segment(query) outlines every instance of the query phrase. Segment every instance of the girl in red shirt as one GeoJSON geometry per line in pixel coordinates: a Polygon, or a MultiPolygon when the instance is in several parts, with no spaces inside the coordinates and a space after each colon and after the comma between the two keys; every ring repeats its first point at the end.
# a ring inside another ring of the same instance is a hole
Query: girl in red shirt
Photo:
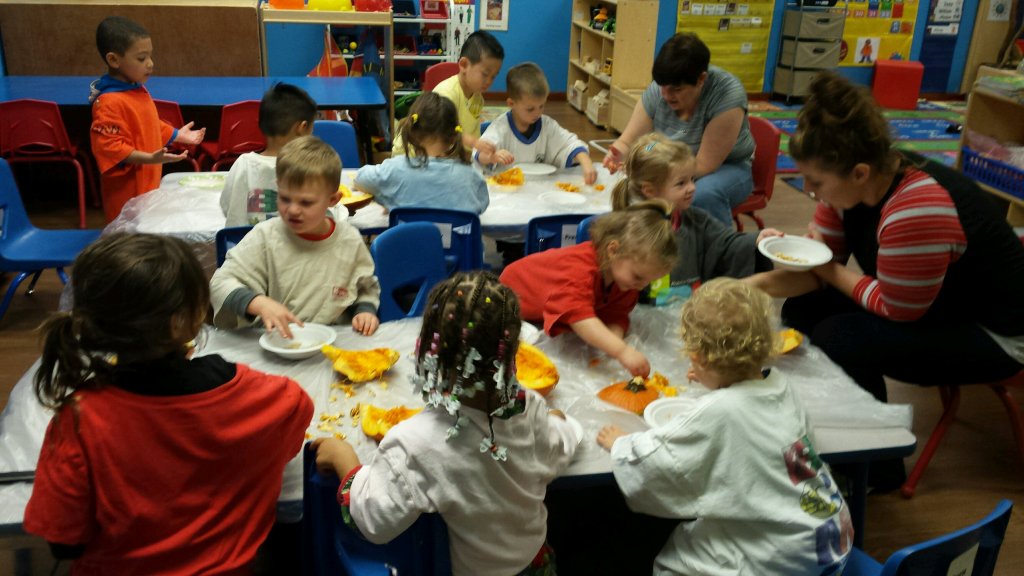
{"type": "Polygon", "coordinates": [[[74,558],[72,574],[248,574],[257,549],[272,527],[285,464],[299,451],[314,410],[310,398],[293,380],[254,371],[212,355],[190,360],[192,346],[209,306],[209,288],[202,268],[184,241],[164,236],[116,234],[104,237],[85,249],[75,261],[72,311],[54,315],[43,326],[44,349],[34,388],[41,403],[56,410],[45,436],[24,521],[25,531],[45,538],[58,559],[74,558]]]}
{"type": "Polygon", "coordinates": [[[603,216],[594,223],[591,232],[592,241],[533,254],[511,264],[504,269],[500,279],[519,296],[523,320],[541,322],[545,331],[552,336],[571,330],[588,343],[616,359],[634,376],[647,376],[650,371],[649,362],[643,354],[625,342],[623,338],[629,327],[629,314],[637,302],[639,291],[655,280],[668,274],[677,259],[677,246],[670,221],[671,207],[663,200],[658,199],[638,203],[603,216]]]}

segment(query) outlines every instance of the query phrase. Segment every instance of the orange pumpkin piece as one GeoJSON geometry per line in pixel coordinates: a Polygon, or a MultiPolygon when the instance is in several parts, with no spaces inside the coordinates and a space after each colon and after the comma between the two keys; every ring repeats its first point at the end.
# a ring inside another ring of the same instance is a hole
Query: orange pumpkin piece
{"type": "Polygon", "coordinates": [[[556,368],[549,358],[540,349],[521,341],[516,356],[516,375],[519,382],[523,387],[537,391],[543,396],[547,396],[554,388],[560,378],[556,368]]]}
{"type": "Polygon", "coordinates": [[[361,426],[364,433],[378,442],[382,440],[388,431],[398,423],[409,418],[422,411],[422,408],[410,408],[403,406],[386,409],[371,405],[365,405],[362,411],[361,426]]]}
{"type": "Polygon", "coordinates": [[[605,188],[605,186],[601,184],[599,184],[594,186],[595,190],[599,191],[603,191],[605,188]]]}
{"type": "Polygon", "coordinates": [[[399,358],[399,354],[396,350],[385,348],[357,351],[352,351],[336,348],[330,345],[326,345],[321,348],[322,353],[333,362],[334,369],[342,374],[352,382],[364,382],[379,378],[382,374],[391,368],[399,358]]]}
{"type": "Polygon", "coordinates": [[[561,190],[567,192],[579,192],[579,187],[573,184],[565,182],[556,182],[556,186],[561,190]]]}
{"type": "Polygon", "coordinates": [[[655,373],[651,378],[646,380],[642,377],[635,377],[627,381],[618,382],[604,388],[598,392],[598,397],[605,401],[637,414],[642,414],[647,405],[660,397],[660,390],[672,390],[674,396],[674,389],[668,387],[668,380],[659,373],[655,373]]]}
{"type": "Polygon", "coordinates": [[[500,173],[493,177],[495,184],[511,186],[518,186],[524,184],[524,175],[520,167],[514,167],[500,173]]]}

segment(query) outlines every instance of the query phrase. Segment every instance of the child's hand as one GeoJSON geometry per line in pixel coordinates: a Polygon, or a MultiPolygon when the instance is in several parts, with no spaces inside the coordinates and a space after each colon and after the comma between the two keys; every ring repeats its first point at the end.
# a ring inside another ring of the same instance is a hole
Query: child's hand
{"type": "Polygon", "coordinates": [[[650,374],[650,366],[649,362],[643,354],[631,346],[627,345],[619,354],[616,359],[620,362],[620,364],[630,372],[632,376],[641,376],[645,378],[650,374]]]}
{"type": "Polygon", "coordinates": [[[815,222],[808,223],[808,232],[805,237],[821,242],[824,242],[823,236],[820,231],[814,223],[815,222]]]}
{"type": "Polygon", "coordinates": [[[473,143],[473,148],[479,151],[482,156],[486,154],[488,158],[490,158],[497,153],[497,149],[494,143],[488,140],[478,139],[473,143]]]}
{"type": "Polygon", "coordinates": [[[152,153],[149,163],[156,164],[164,164],[177,162],[186,159],[188,155],[187,151],[177,154],[170,153],[166,148],[162,148],[152,153]]]}
{"type": "Polygon", "coordinates": [[[584,182],[587,186],[592,185],[596,182],[597,176],[597,172],[592,163],[588,163],[582,166],[583,170],[584,182]]]}
{"type": "Polygon", "coordinates": [[[352,326],[353,330],[365,336],[369,336],[374,334],[380,323],[378,318],[375,314],[368,312],[364,312],[355,315],[352,320],[352,326]]]}
{"type": "Polygon", "coordinates": [[[303,327],[303,322],[298,318],[286,307],[280,303],[266,296],[261,295],[254,298],[249,304],[246,310],[251,315],[258,316],[262,319],[265,329],[269,332],[276,329],[285,339],[292,339],[292,334],[289,328],[289,323],[295,323],[303,327]]]}
{"type": "Polygon", "coordinates": [[[764,239],[772,237],[780,237],[785,236],[783,232],[773,228],[766,228],[760,231],[756,239],[756,244],[760,244],[764,239]]]}
{"type": "Polygon", "coordinates": [[[346,441],[335,438],[314,438],[309,448],[316,451],[316,465],[319,473],[336,475],[341,479],[361,463],[359,459],[351,445],[346,441]]]}
{"type": "Polygon", "coordinates": [[[609,148],[607,153],[602,162],[605,167],[613,174],[621,168],[627,147],[616,139],[609,148]]]}
{"type": "Polygon", "coordinates": [[[198,145],[204,140],[206,128],[204,128],[197,130],[192,129],[194,122],[190,122],[178,129],[174,142],[190,145],[198,145]]]}
{"type": "Polygon", "coordinates": [[[597,443],[609,452],[616,439],[627,434],[624,430],[616,426],[604,426],[599,432],[597,436],[597,443]]]}
{"type": "Polygon", "coordinates": [[[512,164],[515,160],[514,155],[509,151],[503,149],[495,152],[493,156],[494,160],[492,161],[499,163],[503,165],[507,165],[512,164]]]}

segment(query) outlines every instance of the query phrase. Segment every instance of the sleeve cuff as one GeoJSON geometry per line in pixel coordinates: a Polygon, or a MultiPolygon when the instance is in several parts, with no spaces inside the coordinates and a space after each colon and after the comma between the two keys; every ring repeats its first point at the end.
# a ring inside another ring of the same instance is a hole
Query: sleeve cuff
{"type": "Polygon", "coordinates": [[[370,313],[376,315],[377,311],[377,307],[373,304],[368,302],[357,302],[353,310],[353,316],[363,313],[370,313]]]}
{"type": "Polygon", "coordinates": [[[567,158],[565,166],[566,168],[574,166],[576,164],[575,160],[578,155],[587,151],[584,147],[578,147],[569,154],[567,158]]]}
{"type": "Polygon", "coordinates": [[[168,146],[174,142],[179,132],[178,128],[173,128],[171,136],[169,140],[164,146],[168,146]]]}
{"type": "Polygon", "coordinates": [[[350,493],[352,484],[357,473],[362,467],[362,465],[357,465],[342,479],[336,496],[337,502],[340,507],[343,521],[346,525],[357,533],[360,533],[351,516],[350,507],[350,493]]]}
{"type": "Polygon", "coordinates": [[[223,307],[229,310],[240,318],[245,318],[252,321],[255,317],[247,313],[247,308],[250,302],[260,294],[243,285],[242,287],[237,288],[228,295],[224,302],[223,307]]]}

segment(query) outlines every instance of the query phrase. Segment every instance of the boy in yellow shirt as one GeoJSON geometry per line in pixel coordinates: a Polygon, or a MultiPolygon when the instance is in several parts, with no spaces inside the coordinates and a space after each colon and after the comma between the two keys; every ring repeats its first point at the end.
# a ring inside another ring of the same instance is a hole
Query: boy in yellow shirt
{"type": "MultiPolygon", "coordinates": [[[[439,83],[433,91],[451,100],[456,106],[462,131],[463,145],[468,149],[475,149],[492,154],[496,151],[492,142],[480,141],[480,116],[484,103],[483,93],[490,87],[500,70],[504,59],[504,49],[491,33],[484,31],[476,31],[468,36],[462,47],[458,61],[459,69],[457,74],[439,83]]],[[[396,136],[393,143],[392,156],[404,155],[404,147],[400,138],[396,136]]]]}

